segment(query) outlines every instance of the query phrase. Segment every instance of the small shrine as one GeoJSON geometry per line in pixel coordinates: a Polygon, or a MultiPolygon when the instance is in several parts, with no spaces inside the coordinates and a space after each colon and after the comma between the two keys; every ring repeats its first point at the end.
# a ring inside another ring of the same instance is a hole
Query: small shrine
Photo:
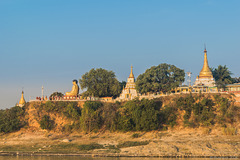
{"type": "Polygon", "coordinates": [[[119,95],[121,96],[116,99],[121,100],[131,100],[139,96],[138,95],[136,88],[135,90],[135,88],[136,84],[135,86],[135,80],[133,72],[133,68],[131,65],[131,72],[127,80],[127,82],[125,88],[123,88],[122,93],[119,95]]]}

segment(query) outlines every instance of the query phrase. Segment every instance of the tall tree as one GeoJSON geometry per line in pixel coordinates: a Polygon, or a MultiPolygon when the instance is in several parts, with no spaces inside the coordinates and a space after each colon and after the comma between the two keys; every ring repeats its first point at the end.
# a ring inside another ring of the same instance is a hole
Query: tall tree
{"type": "Polygon", "coordinates": [[[59,97],[63,97],[65,95],[63,93],[59,92],[55,92],[53,93],[48,97],[55,97],[55,96],[59,97]]]}
{"type": "Polygon", "coordinates": [[[125,87],[126,85],[126,81],[122,81],[121,83],[120,81],[120,85],[121,89],[125,87]]]}
{"type": "Polygon", "coordinates": [[[225,85],[228,84],[232,84],[234,81],[231,76],[232,73],[229,70],[226,66],[227,65],[221,66],[223,65],[219,65],[218,68],[212,68],[213,77],[215,78],[216,84],[218,88],[225,88],[225,85]]]}
{"type": "Polygon", "coordinates": [[[121,89],[119,81],[117,80],[114,72],[112,71],[105,70],[105,69],[100,68],[98,69],[92,69],[88,72],[83,75],[81,79],[79,79],[79,84],[80,82],[81,89],[87,89],[87,91],[82,95],[87,96],[92,96],[92,95],[96,97],[117,97],[121,93],[121,89]]]}
{"type": "Polygon", "coordinates": [[[154,66],[149,69],[146,70],[144,74],[139,75],[136,82],[136,86],[137,90],[141,93],[154,92],[158,92],[160,91],[167,92],[177,87],[183,83],[185,79],[185,74],[184,70],[177,68],[176,66],[164,63],[157,66],[154,66]]]}

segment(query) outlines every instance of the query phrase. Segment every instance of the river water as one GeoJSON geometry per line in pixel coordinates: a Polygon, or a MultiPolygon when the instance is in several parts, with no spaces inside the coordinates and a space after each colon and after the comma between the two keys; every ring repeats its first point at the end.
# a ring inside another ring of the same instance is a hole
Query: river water
{"type": "MultiPolygon", "coordinates": [[[[122,158],[124,157],[118,158],[109,158],[105,157],[101,158],[97,157],[95,158],[89,157],[71,156],[0,156],[0,160],[218,160],[227,159],[225,158],[179,158],[181,159],[173,158],[145,158],[141,157],[127,158],[122,158]]],[[[234,158],[230,160],[238,160],[234,158]]]]}

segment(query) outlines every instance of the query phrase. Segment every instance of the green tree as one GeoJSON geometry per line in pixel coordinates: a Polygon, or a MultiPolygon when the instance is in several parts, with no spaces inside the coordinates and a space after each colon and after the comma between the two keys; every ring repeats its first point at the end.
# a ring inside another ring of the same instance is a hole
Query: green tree
{"type": "Polygon", "coordinates": [[[125,87],[126,85],[126,81],[122,81],[121,83],[120,81],[120,87],[121,89],[125,87]]]}
{"type": "Polygon", "coordinates": [[[178,68],[173,65],[172,65],[164,63],[157,66],[154,66],[149,69],[146,70],[145,73],[142,74],[138,76],[136,83],[136,88],[140,93],[155,92],[164,91],[162,92],[167,92],[177,87],[183,83],[185,79],[185,75],[184,70],[178,68]]]}
{"type": "Polygon", "coordinates": [[[178,123],[176,122],[178,114],[178,109],[175,105],[171,104],[164,106],[161,111],[161,118],[162,124],[166,124],[170,126],[171,127],[173,127],[178,123]]]}
{"type": "Polygon", "coordinates": [[[19,130],[22,127],[26,124],[22,118],[23,118],[25,113],[25,109],[17,106],[16,106],[9,109],[4,110],[0,110],[0,132],[8,133],[11,132],[19,130]]]}
{"type": "Polygon", "coordinates": [[[219,65],[218,68],[212,68],[213,77],[215,78],[216,84],[218,88],[225,88],[225,85],[228,84],[232,84],[234,81],[231,76],[232,73],[229,70],[226,66],[225,64],[225,66],[219,65]]]}
{"type": "Polygon", "coordinates": [[[189,125],[189,119],[191,116],[192,111],[192,107],[195,102],[195,99],[194,98],[191,94],[186,97],[181,97],[175,100],[176,102],[176,104],[180,109],[185,111],[185,113],[183,117],[184,119],[184,123],[185,125],[189,125]]]}
{"type": "Polygon", "coordinates": [[[117,128],[117,110],[119,106],[117,103],[105,103],[102,108],[101,106],[99,110],[100,111],[101,121],[101,125],[103,129],[107,129],[111,131],[115,131],[117,128]]]}
{"type": "Polygon", "coordinates": [[[59,97],[63,97],[65,95],[63,93],[59,92],[55,92],[53,93],[48,97],[55,97],[55,96],[59,97]]]}
{"type": "Polygon", "coordinates": [[[120,83],[119,82],[116,78],[115,74],[113,71],[109,71],[101,68],[97,69],[92,69],[88,72],[83,75],[81,79],[79,79],[79,84],[80,82],[81,89],[87,89],[87,91],[82,95],[87,96],[92,96],[92,95],[96,97],[116,97],[120,95],[121,91],[120,83]]]}
{"type": "Polygon", "coordinates": [[[147,131],[159,129],[161,125],[160,116],[160,110],[162,103],[160,104],[152,100],[142,99],[144,100],[135,100],[129,101],[126,103],[124,105],[119,111],[119,124],[118,126],[119,130],[128,131],[134,130],[137,131],[147,131]]]}
{"type": "Polygon", "coordinates": [[[81,113],[81,125],[83,130],[89,132],[94,131],[98,131],[96,130],[100,129],[101,125],[100,109],[103,105],[101,102],[95,101],[86,101],[83,106],[84,106],[81,113]]]}
{"type": "Polygon", "coordinates": [[[217,110],[219,113],[217,117],[218,122],[221,124],[227,123],[227,122],[232,124],[237,116],[238,112],[238,110],[236,106],[234,105],[234,101],[232,101],[227,98],[222,97],[218,95],[215,95],[214,98],[216,103],[217,109],[217,110]]]}

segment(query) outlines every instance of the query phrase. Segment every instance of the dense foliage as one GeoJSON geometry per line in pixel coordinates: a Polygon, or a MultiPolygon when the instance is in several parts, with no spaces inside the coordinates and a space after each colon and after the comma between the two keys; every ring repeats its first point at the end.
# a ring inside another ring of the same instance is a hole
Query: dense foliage
{"type": "MultiPolygon", "coordinates": [[[[234,100],[229,97],[225,98],[220,95],[213,95],[211,96],[202,94],[194,95],[189,94],[171,99],[163,99],[165,98],[151,100],[145,99],[140,100],[136,99],[122,103],[118,102],[114,103],[104,103],[97,101],[86,101],[83,106],[83,108],[79,107],[77,102],[66,102],[62,101],[56,102],[49,101],[40,105],[33,103],[31,107],[35,107],[36,111],[33,116],[37,119],[42,129],[53,130],[60,129],[64,132],[83,131],[87,133],[92,132],[97,132],[106,130],[113,131],[140,131],[165,130],[169,127],[174,127],[178,125],[182,125],[186,127],[212,126],[216,124],[226,128],[226,134],[228,131],[227,126],[232,125],[239,121],[239,108],[234,105],[234,100]],[[66,119],[65,125],[58,124],[56,120],[57,117],[61,117],[61,119],[66,119]],[[163,102],[168,104],[163,106],[163,102]]],[[[18,130],[25,125],[24,121],[25,107],[22,108],[18,107],[13,107],[13,108],[0,111],[0,132],[8,133],[18,130]]]]}
{"type": "Polygon", "coordinates": [[[101,68],[97,69],[92,69],[88,72],[83,75],[81,79],[79,79],[79,83],[81,87],[81,89],[87,89],[87,91],[83,93],[83,96],[105,97],[116,97],[120,95],[121,91],[121,87],[119,82],[116,78],[115,74],[113,71],[109,71],[101,68]]]}
{"type": "Polygon", "coordinates": [[[40,122],[40,127],[43,129],[51,130],[54,126],[54,121],[50,119],[50,117],[46,115],[45,114],[40,122]]]}
{"type": "Polygon", "coordinates": [[[39,109],[40,110],[46,111],[48,113],[52,113],[57,114],[55,113],[61,114],[68,118],[76,120],[81,116],[81,110],[78,106],[77,102],[67,102],[61,101],[57,102],[47,101],[46,103],[42,103],[39,109]]]}
{"type": "Polygon", "coordinates": [[[125,87],[126,85],[126,81],[122,81],[121,83],[120,81],[120,87],[121,89],[125,87]]]}
{"type": "Polygon", "coordinates": [[[183,117],[184,119],[184,124],[187,126],[194,127],[202,125],[203,126],[208,126],[214,124],[214,119],[216,115],[214,112],[214,107],[213,109],[214,104],[212,100],[212,99],[207,98],[203,97],[194,97],[190,95],[185,98],[181,97],[182,98],[177,99],[176,104],[179,108],[181,110],[185,111],[185,113],[183,117]]]}
{"type": "Polygon", "coordinates": [[[231,76],[232,73],[229,70],[226,66],[225,64],[225,66],[219,65],[218,68],[212,68],[213,77],[215,78],[216,84],[218,88],[225,88],[225,85],[227,84],[231,84],[235,81],[234,80],[231,76]]]}
{"type": "Polygon", "coordinates": [[[167,92],[177,87],[183,83],[185,79],[185,74],[184,70],[177,68],[176,66],[164,63],[157,66],[154,66],[149,69],[146,70],[144,74],[139,75],[136,81],[136,88],[140,93],[155,92],[167,92]]]}
{"type": "Polygon", "coordinates": [[[16,106],[10,109],[2,110],[0,110],[0,132],[8,133],[11,132],[19,130],[19,129],[25,125],[25,122],[22,120],[21,119],[24,115],[25,111],[24,110],[24,106],[23,108],[16,106]]]}
{"type": "Polygon", "coordinates": [[[80,119],[81,121],[81,126],[83,130],[90,132],[94,130],[95,131],[100,129],[101,125],[101,119],[99,111],[99,109],[102,105],[102,103],[100,102],[88,101],[84,104],[84,108],[82,110],[82,115],[80,119]]]}
{"type": "Polygon", "coordinates": [[[161,125],[160,116],[160,109],[162,104],[156,102],[152,100],[143,99],[142,101],[135,99],[137,100],[130,101],[126,103],[119,109],[118,116],[118,129],[124,131],[148,131],[153,130],[160,129],[161,125]]]}
{"type": "Polygon", "coordinates": [[[55,92],[53,93],[48,97],[56,97],[54,96],[59,97],[63,97],[65,95],[63,93],[59,92],[55,92]]]}

